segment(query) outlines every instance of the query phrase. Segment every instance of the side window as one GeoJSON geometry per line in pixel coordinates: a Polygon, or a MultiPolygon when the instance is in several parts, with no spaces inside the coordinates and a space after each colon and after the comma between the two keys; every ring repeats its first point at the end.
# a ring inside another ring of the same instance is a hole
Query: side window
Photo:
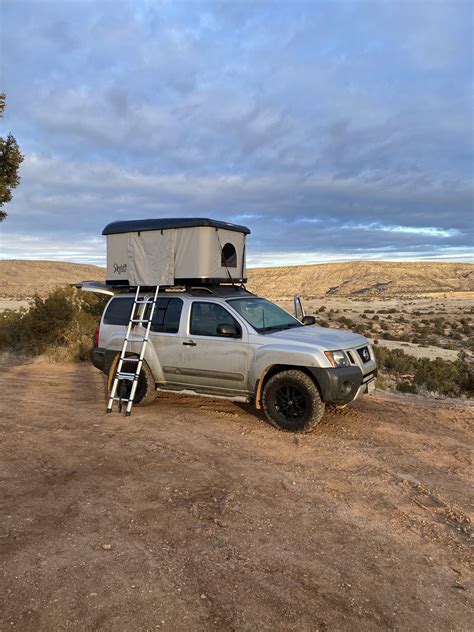
{"type": "MultiPolygon", "coordinates": [[[[159,298],[155,309],[151,331],[159,333],[178,333],[180,320],[183,305],[183,301],[178,298],[159,298]]],[[[147,307],[147,314],[149,314],[151,307],[147,307]]]]}
{"type": "Polygon", "coordinates": [[[237,331],[241,334],[241,327],[234,317],[224,308],[216,303],[194,301],[191,310],[190,335],[217,336],[221,336],[216,332],[219,325],[227,324],[236,327],[237,331]]]}
{"type": "Polygon", "coordinates": [[[133,297],[116,297],[110,301],[107,308],[104,316],[103,323],[107,325],[122,325],[127,326],[129,322],[134,299],[133,297]]]}
{"type": "Polygon", "coordinates": [[[231,268],[237,268],[237,254],[234,245],[230,243],[226,243],[222,248],[221,259],[221,266],[231,268]]]}

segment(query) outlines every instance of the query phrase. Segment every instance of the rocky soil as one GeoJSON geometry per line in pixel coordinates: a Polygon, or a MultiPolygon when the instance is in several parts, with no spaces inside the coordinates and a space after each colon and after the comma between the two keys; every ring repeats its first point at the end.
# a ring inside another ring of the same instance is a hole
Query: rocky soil
{"type": "Polygon", "coordinates": [[[150,408],[136,408],[129,420],[117,413],[105,415],[103,376],[88,364],[32,364],[4,367],[0,374],[3,396],[0,403],[1,471],[1,588],[0,629],[27,632],[59,630],[217,630],[472,630],[472,571],[469,552],[472,503],[472,410],[463,403],[377,393],[341,410],[330,410],[313,434],[298,436],[274,431],[251,408],[217,400],[161,396],[150,408]]]}

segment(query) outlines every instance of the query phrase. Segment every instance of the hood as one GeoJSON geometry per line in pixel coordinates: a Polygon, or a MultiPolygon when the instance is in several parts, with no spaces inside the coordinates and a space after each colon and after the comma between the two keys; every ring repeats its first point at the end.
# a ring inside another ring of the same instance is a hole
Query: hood
{"type": "Polygon", "coordinates": [[[364,336],[345,330],[315,326],[301,326],[303,327],[293,328],[264,335],[269,342],[278,340],[296,342],[323,347],[327,350],[349,349],[366,345],[369,343],[364,336]]]}

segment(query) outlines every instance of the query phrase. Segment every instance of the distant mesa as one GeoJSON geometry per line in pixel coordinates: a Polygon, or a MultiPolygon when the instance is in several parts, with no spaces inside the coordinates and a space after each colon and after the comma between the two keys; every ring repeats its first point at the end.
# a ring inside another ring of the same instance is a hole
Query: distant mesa
{"type": "MultiPolygon", "coordinates": [[[[434,293],[474,292],[474,264],[463,263],[415,262],[361,262],[321,264],[267,268],[248,269],[248,289],[271,299],[287,299],[300,291],[304,298],[326,298],[333,297],[350,298],[393,297],[434,293]]],[[[55,287],[84,280],[105,280],[105,268],[91,265],[39,260],[0,260],[0,294],[2,298],[22,299],[31,297],[36,293],[44,297],[55,287]]]]}
{"type": "Polygon", "coordinates": [[[339,297],[344,298],[397,297],[401,296],[457,292],[474,292],[474,264],[464,263],[430,262],[401,262],[359,261],[355,262],[320,264],[288,267],[249,269],[248,274],[249,279],[248,288],[269,298],[289,298],[298,290],[307,298],[339,297]]]}

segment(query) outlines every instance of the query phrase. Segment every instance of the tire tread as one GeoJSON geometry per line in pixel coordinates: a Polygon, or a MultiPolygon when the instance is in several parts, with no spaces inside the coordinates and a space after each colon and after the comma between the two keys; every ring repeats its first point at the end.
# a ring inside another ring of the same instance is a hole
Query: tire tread
{"type": "Polygon", "coordinates": [[[272,376],[264,386],[262,400],[262,406],[265,414],[270,424],[276,428],[283,431],[307,433],[311,431],[320,421],[324,413],[325,405],[321,398],[318,387],[308,375],[299,369],[292,369],[279,372],[272,376]],[[311,414],[299,428],[292,429],[284,427],[272,414],[272,404],[270,400],[272,387],[277,383],[285,380],[292,380],[308,391],[311,397],[312,407],[311,414]]]}

